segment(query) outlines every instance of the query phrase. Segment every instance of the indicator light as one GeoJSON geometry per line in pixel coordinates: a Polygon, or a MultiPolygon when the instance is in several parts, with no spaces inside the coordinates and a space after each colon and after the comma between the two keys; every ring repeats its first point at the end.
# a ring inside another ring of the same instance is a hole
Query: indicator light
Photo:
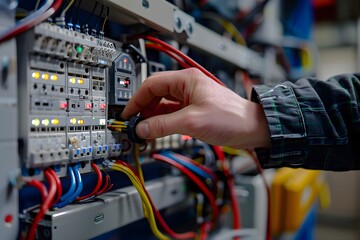
{"type": "Polygon", "coordinates": [[[50,78],[52,81],[57,81],[58,80],[58,76],[56,75],[51,75],[50,78]]]}
{"type": "Polygon", "coordinates": [[[60,121],[58,120],[60,119],[55,119],[57,118],[53,119],[52,118],[51,123],[54,125],[58,125],[60,121]]]}
{"type": "Polygon", "coordinates": [[[48,126],[50,123],[49,119],[44,119],[40,122],[45,126],[48,126]]]}
{"type": "Polygon", "coordinates": [[[91,110],[90,109],[92,108],[92,104],[90,103],[86,103],[85,105],[85,109],[91,110]]]}
{"type": "Polygon", "coordinates": [[[69,81],[70,83],[75,84],[76,82],[76,78],[74,77],[70,78],[69,81]]]}
{"type": "Polygon", "coordinates": [[[67,107],[67,102],[60,102],[60,107],[59,105],[60,109],[66,109],[67,107]]]}
{"type": "Polygon", "coordinates": [[[100,109],[102,110],[106,109],[106,104],[105,103],[101,103],[99,106],[100,109]]]}
{"type": "Polygon", "coordinates": [[[84,79],[78,79],[78,83],[81,84],[85,83],[84,82],[84,79]]]}
{"type": "Polygon", "coordinates": [[[77,120],[76,118],[72,118],[71,120],[70,118],[70,123],[75,124],[76,124],[77,120]]]}
{"type": "Polygon", "coordinates": [[[84,124],[84,120],[83,119],[79,119],[78,122],[78,124],[83,125],[84,124]]]}
{"type": "Polygon", "coordinates": [[[79,53],[82,53],[83,51],[83,47],[79,45],[79,46],[76,47],[76,51],[79,53]]]}
{"type": "Polygon", "coordinates": [[[128,62],[128,59],[126,58],[124,58],[123,62],[126,63],[128,62]]]}
{"type": "Polygon", "coordinates": [[[45,73],[43,74],[41,75],[43,76],[41,76],[43,80],[47,80],[46,81],[49,79],[49,75],[45,73]]]}
{"type": "Polygon", "coordinates": [[[38,126],[40,125],[40,121],[37,117],[36,119],[33,119],[31,123],[32,123],[32,125],[37,127],[38,126]]]}
{"type": "Polygon", "coordinates": [[[12,223],[13,219],[13,216],[11,214],[7,214],[4,219],[4,222],[8,224],[12,223]]]}
{"type": "Polygon", "coordinates": [[[40,73],[38,72],[33,72],[32,75],[33,78],[38,79],[40,78],[40,73]]]}

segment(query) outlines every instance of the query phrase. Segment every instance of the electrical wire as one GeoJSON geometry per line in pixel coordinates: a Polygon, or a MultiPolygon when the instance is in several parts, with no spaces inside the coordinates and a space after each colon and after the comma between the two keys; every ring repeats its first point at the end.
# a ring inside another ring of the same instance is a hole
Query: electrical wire
{"type": "Polygon", "coordinates": [[[154,49],[163,52],[169,56],[173,59],[181,66],[186,69],[192,67],[189,65],[180,58],[175,54],[169,51],[158,45],[150,43],[148,43],[144,45],[146,46],[145,47],[149,49],[154,49]]]}
{"type": "Polygon", "coordinates": [[[96,164],[97,163],[92,162],[91,165],[92,167],[95,171],[97,177],[97,181],[95,186],[92,192],[88,194],[81,196],[77,197],[76,200],[77,201],[85,201],[96,196],[102,184],[103,180],[102,174],[99,168],[96,164]]]}
{"type": "Polygon", "coordinates": [[[231,174],[229,170],[229,166],[227,165],[226,160],[224,153],[219,146],[213,146],[214,151],[216,154],[220,162],[223,171],[226,178],[226,182],[228,186],[231,204],[232,209],[233,209],[232,213],[233,219],[233,229],[237,230],[241,228],[241,224],[240,211],[239,204],[235,193],[233,176],[231,174]]]}
{"type": "Polygon", "coordinates": [[[102,26],[102,30],[100,31],[104,32],[106,22],[107,22],[109,15],[109,7],[107,7],[106,15],[105,16],[102,26]]]}
{"type": "Polygon", "coordinates": [[[96,1],[93,8],[91,12],[86,19],[85,24],[88,24],[89,21],[92,16],[93,16],[98,5],[98,1],[96,1]]]}
{"type": "MultiPolygon", "coordinates": [[[[153,202],[144,185],[143,186],[144,190],[151,204],[157,220],[161,226],[168,234],[170,236],[174,239],[193,239],[196,237],[196,233],[195,232],[191,232],[177,233],[172,230],[167,224],[160,213],[157,209],[153,202]]],[[[139,178],[140,178],[137,174],[135,170],[128,164],[125,162],[121,161],[117,161],[117,163],[121,164],[127,167],[139,178]]]]}
{"type": "Polygon", "coordinates": [[[65,17],[66,13],[74,3],[75,1],[76,0],[71,0],[69,3],[62,12],[60,16],[63,17],[65,17]]]}
{"type": "Polygon", "coordinates": [[[65,201],[66,199],[70,198],[71,195],[73,195],[76,189],[76,182],[75,175],[74,171],[70,165],[67,166],[68,174],[70,177],[70,186],[66,193],[61,196],[60,201],[61,202],[65,201]]]}
{"type": "Polygon", "coordinates": [[[182,165],[175,161],[163,155],[159,154],[153,154],[152,157],[156,160],[162,161],[167,163],[173,166],[179,170],[192,180],[196,185],[203,193],[207,198],[211,207],[212,211],[212,221],[214,227],[219,213],[218,207],[216,204],[215,198],[208,188],[204,184],[200,179],[189,170],[182,165]]]}
{"type": "Polygon", "coordinates": [[[121,164],[115,163],[113,163],[109,161],[104,161],[105,166],[110,167],[111,169],[119,171],[125,174],[129,179],[138,192],[141,198],[143,205],[147,210],[145,211],[149,214],[147,218],[151,229],[153,233],[158,239],[163,240],[170,240],[170,238],[161,233],[158,228],[156,222],[154,212],[148,197],[147,197],[140,179],[133,173],[133,171],[125,166],[121,164]]]}
{"type": "Polygon", "coordinates": [[[43,183],[36,179],[31,179],[33,180],[25,180],[26,184],[29,186],[35,187],[39,192],[40,192],[42,201],[44,201],[48,194],[48,192],[45,185],[43,183]]]}
{"type": "Polygon", "coordinates": [[[149,41],[159,45],[169,51],[176,54],[177,55],[183,59],[187,64],[200,70],[201,71],[210,78],[221,85],[224,86],[224,84],[217,78],[207,70],[195,61],[188,56],[177,49],[173,47],[165,42],[161,40],[151,36],[144,36],[145,39],[149,40],[149,41]]]}
{"type": "Polygon", "coordinates": [[[186,157],[179,154],[172,154],[174,153],[167,151],[163,151],[165,152],[161,152],[161,154],[181,164],[196,174],[202,177],[207,180],[211,180],[212,184],[215,185],[215,178],[213,173],[210,174],[209,172],[202,169],[199,165],[195,165],[195,164],[192,160],[188,161],[188,159],[186,160],[184,160],[185,158],[186,157]]]}
{"type": "Polygon", "coordinates": [[[15,26],[11,27],[7,30],[1,33],[0,34],[0,44],[14,37],[15,37],[29,29],[45,20],[50,17],[58,10],[62,3],[62,0],[47,0],[43,6],[38,10],[34,13],[25,18],[18,22],[15,26]]]}
{"type": "Polygon", "coordinates": [[[101,9],[97,19],[96,22],[94,29],[97,29],[97,27],[103,14],[104,9],[104,5],[102,3],[101,8],[101,9]]]}
{"type": "Polygon", "coordinates": [[[54,206],[54,207],[59,208],[65,207],[67,205],[73,202],[80,194],[82,192],[83,186],[82,178],[79,170],[77,165],[71,167],[75,174],[76,184],[76,189],[72,195],[60,202],[55,205],[54,206]]]}
{"type": "Polygon", "coordinates": [[[112,182],[111,184],[111,179],[107,172],[102,170],[100,171],[105,174],[105,182],[103,186],[95,195],[96,196],[98,196],[110,190],[113,186],[112,182]]]}
{"type": "Polygon", "coordinates": [[[53,204],[58,203],[56,202],[60,201],[60,200],[62,193],[62,188],[61,181],[59,177],[56,173],[52,168],[48,168],[49,173],[53,176],[56,183],[57,194],[55,199],[54,200],[53,204]]]}
{"type": "Polygon", "coordinates": [[[268,184],[267,183],[265,175],[260,163],[257,157],[254,152],[250,150],[246,150],[252,158],[256,165],[258,171],[261,177],[266,190],[267,198],[267,223],[266,236],[266,240],[270,240],[272,239],[271,226],[271,198],[270,200],[271,195],[270,188],[268,184]]]}
{"type": "Polygon", "coordinates": [[[49,186],[48,193],[46,197],[42,203],[40,207],[40,211],[38,213],[35,217],[30,227],[27,237],[28,240],[32,240],[35,239],[36,231],[37,227],[39,223],[43,218],[46,212],[50,207],[54,201],[56,197],[56,193],[57,189],[56,185],[56,181],[54,177],[49,171],[50,170],[46,169],[44,171],[45,179],[49,182],[49,186]]]}

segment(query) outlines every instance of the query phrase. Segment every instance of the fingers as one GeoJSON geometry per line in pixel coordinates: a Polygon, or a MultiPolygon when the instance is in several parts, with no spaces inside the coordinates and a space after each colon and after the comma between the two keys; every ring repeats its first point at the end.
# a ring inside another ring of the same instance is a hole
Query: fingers
{"type": "Polygon", "coordinates": [[[141,85],[134,95],[129,101],[122,114],[123,119],[127,119],[135,115],[140,112],[144,109],[152,102],[154,98],[165,97],[165,96],[170,97],[181,102],[188,102],[188,94],[186,90],[191,88],[191,86],[196,79],[193,73],[197,72],[196,70],[186,69],[186,70],[163,72],[150,77],[141,85]]]}
{"type": "Polygon", "coordinates": [[[182,109],[173,113],[162,115],[157,115],[146,119],[142,121],[137,125],[136,130],[137,135],[141,138],[146,139],[153,139],[166,136],[172,134],[178,133],[183,134],[186,128],[185,123],[186,109],[182,109]]]}
{"type": "Polygon", "coordinates": [[[156,106],[157,107],[152,109],[148,108],[147,108],[140,112],[142,113],[140,115],[145,118],[148,118],[157,115],[168,114],[179,110],[183,108],[183,106],[181,103],[175,102],[169,102],[165,103],[161,102],[156,106]]]}

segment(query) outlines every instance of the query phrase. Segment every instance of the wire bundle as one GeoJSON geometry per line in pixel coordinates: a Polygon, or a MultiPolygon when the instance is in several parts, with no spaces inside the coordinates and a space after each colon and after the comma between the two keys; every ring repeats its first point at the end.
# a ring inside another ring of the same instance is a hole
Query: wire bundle
{"type": "Polygon", "coordinates": [[[62,3],[62,0],[46,0],[42,7],[32,14],[18,22],[18,23],[11,27],[7,30],[1,33],[0,34],[0,44],[12,38],[17,36],[22,33],[38,24],[50,17],[58,10],[62,3]]]}
{"type": "Polygon", "coordinates": [[[40,205],[40,209],[38,213],[35,217],[30,227],[27,237],[28,240],[32,240],[35,239],[36,231],[38,225],[45,215],[46,211],[50,208],[53,203],[57,201],[60,197],[62,189],[61,187],[60,180],[54,170],[50,168],[44,170],[44,174],[46,179],[49,183],[49,189],[46,188],[44,184],[39,181],[35,179],[26,182],[30,186],[36,187],[40,192],[42,199],[42,204],[40,205]]]}

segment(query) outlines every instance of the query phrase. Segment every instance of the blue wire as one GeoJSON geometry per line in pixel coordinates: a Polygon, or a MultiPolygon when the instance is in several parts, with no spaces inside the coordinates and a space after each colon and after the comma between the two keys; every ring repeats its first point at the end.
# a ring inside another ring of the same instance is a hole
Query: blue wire
{"type": "Polygon", "coordinates": [[[193,172],[201,176],[206,179],[210,179],[209,178],[213,181],[214,181],[213,177],[198,167],[194,165],[180,159],[176,158],[171,152],[165,151],[166,152],[161,152],[161,155],[163,155],[175,161],[184,166],[193,172]]]}
{"type": "Polygon", "coordinates": [[[64,194],[61,196],[60,201],[60,202],[64,201],[70,197],[75,191],[76,187],[76,183],[75,176],[73,169],[72,170],[71,166],[69,166],[67,167],[68,171],[69,176],[70,174],[71,184],[69,190],[64,194]]]}
{"type": "Polygon", "coordinates": [[[82,178],[80,172],[78,168],[78,166],[73,166],[72,169],[75,172],[76,186],[77,184],[76,189],[72,195],[63,201],[60,202],[55,205],[54,207],[60,208],[64,207],[69,204],[73,202],[81,193],[83,189],[83,185],[82,178]]]}

